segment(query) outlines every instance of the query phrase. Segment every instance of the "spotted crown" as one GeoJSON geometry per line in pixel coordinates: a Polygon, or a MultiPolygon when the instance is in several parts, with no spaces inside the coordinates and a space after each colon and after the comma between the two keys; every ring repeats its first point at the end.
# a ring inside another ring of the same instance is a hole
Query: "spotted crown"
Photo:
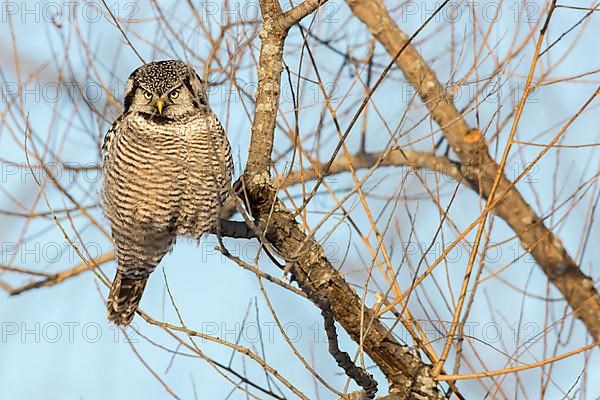
{"type": "Polygon", "coordinates": [[[185,63],[179,60],[166,60],[148,63],[140,67],[133,72],[130,77],[143,88],[152,92],[162,95],[179,83],[189,78],[189,74],[193,72],[185,63]]]}

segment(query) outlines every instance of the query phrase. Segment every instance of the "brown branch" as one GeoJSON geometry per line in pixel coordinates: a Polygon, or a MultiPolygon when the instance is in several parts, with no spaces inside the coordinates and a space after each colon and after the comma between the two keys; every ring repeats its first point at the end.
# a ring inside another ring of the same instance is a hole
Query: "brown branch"
{"type": "Polygon", "coordinates": [[[234,221],[222,219],[220,221],[220,225],[219,229],[215,228],[211,231],[212,234],[219,235],[223,237],[226,237],[242,239],[248,239],[256,237],[256,235],[251,226],[250,226],[243,221],[234,221]]]}
{"type": "MultiPolygon", "coordinates": [[[[561,293],[595,340],[600,340],[600,295],[594,287],[592,279],[583,273],[565,249],[559,237],[547,228],[543,222],[510,181],[503,174],[493,200],[496,214],[506,221],[520,239],[523,247],[532,255],[549,279],[561,293]]],[[[473,187],[478,188],[482,196],[487,199],[493,185],[499,166],[489,153],[488,147],[478,130],[471,129],[446,92],[433,71],[414,46],[409,44],[396,60],[396,64],[402,71],[405,77],[416,89],[422,101],[426,105],[437,124],[442,128],[444,136],[463,164],[462,172],[473,187]]],[[[395,23],[380,0],[346,0],[354,15],[364,23],[393,58],[404,45],[409,37],[395,23]]]]}
{"type": "MultiPolygon", "coordinates": [[[[389,151],[353,154],[349,159],[344,156],[335,159],[330,166],[325,161],[303,169],[291,172],[275,181],[273,186],[280,188],[304,182],[351,171],[351,167],[356,170],[382,166],[409,167],[413,169],[426,169],[440,173],[468,185],[461,171],[461,166],[444,156],[438,156],[432,153],[421,151],[393,149],[389,151]]],[[[222,222],[221,235],[225,237],[242,238],[249,238],[255,236],[249,227],[242,227],[243,222],[226,221],[237,212],[237,203],[231,198],[224,204],[221,216],[222,222]]]]}
{"type": "Polygon", "coordinates": [[[285,29],[289,29],[289,28],[297,23],[306,16],[313,12],[322,5],[328,1],[326,0],[306,0],[289,10],[282,14],[280,18],[284,25],[285,29]]]}
{"type": "MultiPolygon", "coordinates": [[[[341,398],[338,400],[363,400],[365,395],[364,391],[356,391],[351,393],[350,393],[346,396],[348,397],[341,398]]],[[[380,397],[377,397],[376,400],[405,400],[400,395],[394,394],[391,394],[380,397]]]]}
{"type": "Polygon", "coordinates": [[[241,179],[241,196],[267,241],[289,265],[293,266],[295,280],[306,293],[312,293],[320,298],[329,300],[334,317],[380,368],[389,381],[392,389],[404,398],[413,398],[417,395],[429,399],[439,399],[443,397],[431,375],[431,367],[423,362],[417,353],[398,343],[375,316],[374,312],[365,306],[354,291],[324,255],[323,249],[315,239],[305,234],[299,227],[292,214],[278,197],[269,174],[280,89],[284,42],[289,26],[282,19],[282,13],[277,0],[261,0],[260,5],[263,17],[263,27],[260,34],[261,42],[258,72],[258,86],[247,167],[241,179]],[[365,321],[369,327],[365,334],[366,326],[360,321],[365,321]]]}
{"type": "Polygon", "coordinates": [[[258,84],[254,117],[251,130],[251,139],[246,172],[268,173],[271,163],[270,156],[272,152],[274,132],[280,94],[280,80],[282,68],[282,56],[285,39],[288,31],[279,19],[282,13],[278,0],[261,0],[260,6],[263,17],[263,27],[260,33],[261,44],[258,67],[258,84]]]}
{"type": "Polygon", "coordinates": [[[383,166],[410,167],[416,169],[425,169],[438,172],[452,178],[457,181],[463,180],[463,176],[460,170],[460,166],[443,156],[438,156],[430,152],[393,149],[394,150],[378,152],[353,154],[350,158],[345,156],[341,156],[334,160],[328,169],[328,163],[319,163],[310,169],[305,169],[298,171],[293,171],[275,182],[277,187],[282,187],[316,179],[325,176],[329,176],[354,170],[369,168],[376,166],[383,166]]]}
{"type": "MultiPolygon", "coordinates": [[[[372,375],[363,368],[358,367],[350,357],[348,353],[340,350],[339,345],[338,337],[335,326],[335,320],[329,299],[320,297],[310,288],[302,284],[302,282],[298,281],[300,285],[310,299],[321,309],[321,313],[324,320],[324,326],[328,342],[328,350],[335,360],[338,366],[343,369],[347,376],[354,380],[357,384],[363,388],[363,398],[368,399],[374,399],[377,392],[377,382],[372,375]]],[[[290,269],[294,280],[298,280],[297,279],[293,265],[290,269]]]]}
{"type": "MultiPolygon", "coordinates": [[[[29,290],[35,289],[43,287],[53,286],[78,275],[90,269],[87,262],[82,263],[69,269],[53,274],[42,280],[34,281],[18,287],[7,290],[10,295],[17,295],[29,290]]],[[[91,264],[97,267],[114,259],[114,252],[108,252],[92,260],[91,264]]]]}
{"type": "Polygon", "coordinates": [[[428,399],[440,399],[444,396],[436,390],[436,384],[431,375],[431,367],[423,362],[416,352],[411,352],[407,346],[403,346],[388,334],[388,330],[376,317],[374,312],[365,306],[343,277],[327,259],[319,243],[300,229],[292,214],[281,200],[276,197],[276,190],[270,184],[270,180],[262,180],[264,175],[256,175],[252,177],[246,170],[246,189],[244,194],[248,200],[250,210],[259,226],[263,227],[266,240],[277,250],[279,256],[285,259],[294,266],[294,277],[303,291],[316,293],[319,297],[329,299],[334,317],[357,343],[361,343],[364,350],[379,367],[388,379],[392,389],[398,391],[402,398],[410,398],[416,394],[428,399]],[[366,333],[361,337],[368,325],[372,321],[366,333]]]}

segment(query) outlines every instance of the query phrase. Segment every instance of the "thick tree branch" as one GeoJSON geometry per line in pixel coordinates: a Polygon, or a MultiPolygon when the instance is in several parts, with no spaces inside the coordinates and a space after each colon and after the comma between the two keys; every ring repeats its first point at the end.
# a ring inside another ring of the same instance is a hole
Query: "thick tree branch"
{"type": "MultiPolygon", "coordinates": [[[[414,46],[409,44],[396,60],[396,64],[402,71],[407,80],[414,86],[423,102],[428,108],[433,118],[442,129],[445,137],[462,162],[462,171],[472,186],[478,188],[483,197],[496,203],[495,212],[509,224],[519,238],[524,249],[531,253],[549,279],[563,295],[595,340],[600,340],[600,295],[594,287],[592,279],[583,273],[565,249],[559,237],[547,228],[544,223],[509,180],[503,175],[493,199],[488,199],[499,166],[489,153],[488,147],[479,131],[471,129],[448,95],[433,71],[414,46]]],[[[361,20],[384,47],[390,56],[394,57],[406,43],[409,36],[398,27],[389,14],[381,0],[346,0],[354,15],[361,20]]]]}
{"type": "Polygon", "coordinates": [[[263,20],[263,26],[260,34],[261,44],[258,67],[258,84],[255,107],[255,113],[252,126],[252,133],[247,167],[247,171],[258,172],[268,172],[271,165],[271,158],[276,119],[280,95],[280,80],[282,68],[282,53],[285,40],[289,29],[295,24],[326,1],[307,0],[283,14],[278,0],[261,0],[259,3],[263,20]]]}
{"type": "Polygon", "coordinates": [[[319,243],[300,229],[292,214],[278,197],[270,176],[271,157],[280,90],[284,42],[289,26],[282,22],[282,12],[276,0],[260,0],[263,17],[263,27],[260,34],[261,42],[258,75],[258,88],[247,167],[242,177],[242,190],[241,194],[258,226],[262,228],[264,237],[293,270],[294,278],[306,294],[313,294],[312,298],[328,299],[334,317],[373,360],[387,377],[393,389],[403,398],[442,399],[443,395],[438,391],[436,383],[431,374],[431,367],[423,362],[418,355],[396,341],[374,315],[373,311],[366,307],[340,274],[327,259],[319,243]]]}
{"type": "MultiPolygon", "coordinates": [[[[251,226],[250,226],[244,221],[233,221],[224,219],[220,219],[220,225],[217,229],[216,226],[211,232],[212,234],[219,235],[223,237],[227,237],[241,239],[246,239],[255,238],[256,235],[251,226]]],[[[233,205],[234,209],[235,211],[235,205],[233,205]]]]}
{"type": "Polygon", "coordinates": [[[251,213],[261,226],[267,226],[264,235],[266,239],[287,263],[293,265],[294,278],[305,293],[314,293],[320,298],[328,299],[335,318],[356,342],[361,342],[362,334],[362,347],[387,377],[393,390],[403,399],[413,398],[417,395],[424,399],[440,399],[444,396],[437,391],[436,383],[431,374],[431,367],[423,362],[417,353],[398,343],[376,317],[373,311],[362,304],[361,300],[333,265],[327,260],[319,243],[300,229],[292,214],[276,196],[276,189],[271,186],[269,178],[264,175],[257,175],[252,178],[247,175],[246,189],[243,195],[248,199],[251,213]],[[367,325],[369,330],[365,332],[367,325]]]}

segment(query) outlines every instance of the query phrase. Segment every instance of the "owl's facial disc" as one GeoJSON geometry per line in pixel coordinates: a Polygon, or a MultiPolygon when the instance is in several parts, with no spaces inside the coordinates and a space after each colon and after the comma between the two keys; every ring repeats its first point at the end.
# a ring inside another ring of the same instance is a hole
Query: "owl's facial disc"
{"type": "MultiPolygon", "coordinates": [[[[177,101],[180,97],[181,90],[181,85],[169,91],[165,94],[158,98],[155,103],[158,114],[163,115],[163,108],[167,115],[167,111],[171,111],[170,108],[176,107],[181,104],[177,101]]],[[[175,110],[175,115],[177,115],[179,110],[175,110]]]]}
{"type": "Polygon", "coordinates": [[[174,120],[200,112],[205,112],[208,107],[205,85],[192,68],[180,61],[174,60],[168,60],[149,63],[139,68],[132,73],[126,85],[125,111],[139,112],[151,116],[155,116],[174,120]]]}
{"type": "Polygon", "coordinates": [[[168,118],[174,118],[195,113],[200,111],[188,90],[182,83],[164,93],[152,93],[143,89],[145,104],[139,111],[150,114],[168,118]]]}

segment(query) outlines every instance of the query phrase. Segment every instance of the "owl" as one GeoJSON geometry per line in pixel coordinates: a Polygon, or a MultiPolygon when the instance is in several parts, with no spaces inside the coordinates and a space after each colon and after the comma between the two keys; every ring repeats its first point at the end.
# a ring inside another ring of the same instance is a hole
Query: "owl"
{"type": "Polygon", "coordinates": [[[110,223],[117,263],[117,270],[107,300],[108,319],[118,325],[128,325],[134,316],[149,277],[166,253],[171,250],[178,236],[184,236],[199,240],[202,235],[212,229],[218,221],[220,208],[226,197],[230,186],[233,167],[230,145],[224,130],[216,116],[209,107],[205,83],[190,66],[179,60],[167,60],[148,63],[131,72],[125,87],[124,111],[113,123],[107,133],[102,147],[104,180],[102,190],[102,204],[104,213],[110,223]]]}

